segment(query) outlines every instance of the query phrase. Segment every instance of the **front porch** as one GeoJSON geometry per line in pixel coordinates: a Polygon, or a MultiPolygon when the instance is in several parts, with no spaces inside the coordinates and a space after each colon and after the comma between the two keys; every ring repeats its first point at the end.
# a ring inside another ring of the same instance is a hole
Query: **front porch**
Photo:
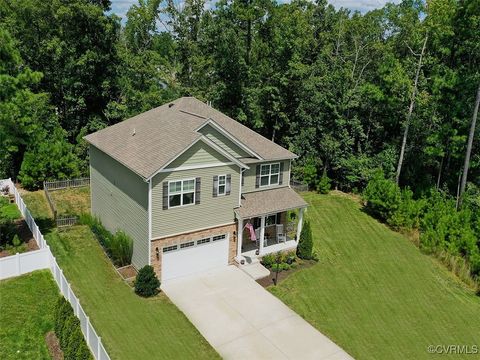
{"type": "Polygon", "coordinates": [[[242,206],[236,210],[237,222],[237,248],[236,261],[241,264],[242,260],[249,262],[265,255],[282,251],[295,250],[298,244],[298,240],[302,229],[304,212],[306,205],[302,198],[291,189],[287,187],[285,188],[244,194],[242,200],[242,206]]]}
{"type": "MultiPolygon", "coordinates": [[[[297,237],[298,223],[294,220],[289,219],[290,216],[299,216],[296,214],[302,210],[265,215],[264,219],[263,243],[261,240],[262,233],[261,229],[262,217],[257,217],[243,220],[243,225],[239,223],[238,227],[242,226],[243,230],[242,236],[241,255],[247,258],[253,258],[275,252],[292,250],[296,249],[297,243],[297,237]],[[245,227],[247,223],[252,224],[256,230],[256,240],[251,239],[250,231],[245,227]],[[272,217],[276,221],[272,223],[268,223],[272,217]]],[[[303,218],[303,210],[302,215],[303,218]]]]}

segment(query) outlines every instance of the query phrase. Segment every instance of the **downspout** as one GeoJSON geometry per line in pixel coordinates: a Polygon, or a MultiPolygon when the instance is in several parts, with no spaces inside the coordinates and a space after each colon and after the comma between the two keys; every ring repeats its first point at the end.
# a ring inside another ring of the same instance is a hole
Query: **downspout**
{"type": "Polygon", "coordinates": [[[151,251],[152,243],[151,245],[152,233],[152,179],[151,177],[148,181],[148,265],[151,265],[151,251]]]}

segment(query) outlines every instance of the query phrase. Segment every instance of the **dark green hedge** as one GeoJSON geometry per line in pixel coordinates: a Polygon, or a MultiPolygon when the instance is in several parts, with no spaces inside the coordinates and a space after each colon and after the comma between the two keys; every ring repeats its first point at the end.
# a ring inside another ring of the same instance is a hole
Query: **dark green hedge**
{"type": "Polygon", "coordinates": [[[63,296],[58,300],[55,316],[54,331],[59,341],[65,360],[88,360],[93,358],[86,343],[80,328],[80,322],[73,312],[73,309],[68,301],[63,296]]]}

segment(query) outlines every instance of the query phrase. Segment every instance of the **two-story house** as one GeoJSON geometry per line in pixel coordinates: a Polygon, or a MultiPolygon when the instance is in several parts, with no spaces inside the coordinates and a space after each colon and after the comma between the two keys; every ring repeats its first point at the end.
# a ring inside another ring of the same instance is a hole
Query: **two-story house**
{"type": "Polygon", "coordinates": [[[84,137],[90,144],[91,207],[93,215],[98,216],[106,228],[113,232],[121,228],[133,238],[132,264],[138,269],[148,264],[152,265],[161,279],[166,280],[187,275],[274,252],[296,248],[302,225],[303,211],[308,204],[289,187],[291,162],[297,156],[195,98],[184,97],[84,137]]]}

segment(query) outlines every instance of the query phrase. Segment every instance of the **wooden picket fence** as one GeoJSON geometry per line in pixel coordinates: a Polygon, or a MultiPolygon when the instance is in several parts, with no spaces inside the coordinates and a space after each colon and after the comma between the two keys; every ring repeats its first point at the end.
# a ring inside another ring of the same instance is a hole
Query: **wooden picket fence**
{"type": "Polygon", "coordinates": [[[85,187],[90,186],[90,178],[86,177],[87,178],[80,178],[64,180],[48,181],[44,181],[43,184],[44,191],[50,208],[53,214],[55,222],[57,227],[65,227],[72,226],[78,223],[78,216],[58,216],[56,205],[51,196],[51,191],[73,188],[85,187]]]}
{"type": "Polygon", "coordinates": [[[50,191],[63,189],[74,188],[89,186],[90,184],[90,180],[89,176],[84,178],[80,178],[64,180],[46,181],[43,182],[44,190],[50,190],[50,191]]]}

